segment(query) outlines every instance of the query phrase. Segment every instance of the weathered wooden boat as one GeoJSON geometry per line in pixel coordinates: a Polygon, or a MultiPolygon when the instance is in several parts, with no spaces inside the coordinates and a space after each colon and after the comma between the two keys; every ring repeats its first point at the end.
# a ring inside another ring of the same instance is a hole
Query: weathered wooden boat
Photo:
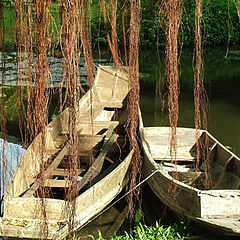
{"type": "MultiPolygon", "coordinates": [[[[94,216],[104,209],[119,193],[123,188],[127,180],[127,172],[132,157],[133,151],[129,152],[129,148],[124,133],[124,129],[118,118],[124,110],[124,101],[129,91],[128,74],[113,67],[107,66],[99,66],[97,72],[95,79],[94,86],[80,99],[77,114],[77,129],[79,136],[79,148],[76,154],[81,164],[78,173],[77,189],[80,193],[75,200],[74,223],[71,230],[77,230],[85,224],[94,216]],[[91,165],[92,159],[95,159],[91,165]]],[[[67,107],[58,117],[48,124],[46,128],[45,146],[43,152],[42,134],[40,133],[34,140],[28,148],[22,159],[8,188],[4,198],[4,207],[3,216],[0,220],[0,236],[8,237],[29,238],[40,238],[42,237],[50,239],[61,239],[65,237],[69,230],[67,222],[69,221],[67,203],[64,194],[69,185],[69,177],[70,168],[68,160],[69,148],[67,141],[69,134],[69,110],[67,107]],[[44,187],[50,190],[50,197],[42,199],[37,197],[38,190],[40,185],[39,181],[37,177],[40,172],[40,166],[42,159],[49,163],[42,174],[43,182],[44,187]],[[43,217],[42,204],[44,201],[44,215],[43,217]],[[43,229],[43,225],[48,226],[43,229]]]]}
{"type": "Polygon", "coordinates": [[[177,149],[176,158],[170,156],[170,141],[171,129],[168,127],[144,127],[142,119],[140,116],[140,134],[144,152],[143,175],[146,177],[152,175],[148,180],[148,184],[156,196],[172,210],[180,216],[184,216],[197,223],[201,223],[210,230],[212,230],[216,233],[227,235],[240,235],[240,159],[225,147],[208,132],[200,129],[197,136],[195,129],[187,128],[177,128],[176,136],[177,138],[177,149]],[[197,142],[201,144],[208,141],[208,147],[204,146],[200,149],[200,157],[198,165],[196,155],[197,142]],[[207,164],[208,170],[205,169],[207,164]],[[205,162],[208,158],[208,163],[205,162]]]}

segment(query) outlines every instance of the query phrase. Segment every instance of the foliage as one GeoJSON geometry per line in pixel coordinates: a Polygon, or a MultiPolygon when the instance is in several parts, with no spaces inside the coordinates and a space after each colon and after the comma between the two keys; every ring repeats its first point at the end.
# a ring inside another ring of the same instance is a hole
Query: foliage
{"type": "MultiPolygon", "coordinates": [[[[224,43],[227,41],[228,37],[228,1],[216,0],[212,0],[210,4],[207,0],[205,0],[204,4],[203,15],[203,26],[204,42],[208,45],[219,44],[224,43]]],[[[239,29],[239,22],[237,14],[236,6],[234,4],[232,0],[230,0],[230,17],[233,24],[233,29],[232,42],[234,43],[238,43],[239,41],[240,34],[239,29]]]]}
{"type": "MultiPolygon", "coordinates": [[[[203,40],[205,45],[218,45],[223,43],[227,43],[228,37],[228,23],[229,19],[228,12],[228,1],[222,0],[203,0],[203,25],[202,23],[203,40]]],[[[156,45],[158,38],[160,41],[160,45],[163,45],[165,39],[164,32],[164,27],[161,27],[160,22],[159,24],[160,19],[157,15],[158,7],[154,4],[154,10],[150,10],[150,4],[148,0],[144,0],[143,2],[142,17],[142,21],[141,42],[143,46],[156,45]]],[[[193,46],[194,42],[195,16],[195,0],[184,0],[184,5],[181,28],[179,40],[181,42],[183,42],[184,46],[193,46]]],[[[230,11],[229,11],[233,29],[232,30],[231,42],[235,44],[239,43],[240,37],[240,30],[239,21],[235,4],[234,4],[233,0],[229,0],[230,4],[230,11]]]]}
{"type": "Polygon", "coordinates": [[[14,0],[4,0],[3,2],[5,6],[10,6],[14,5],[14,0]]]}
{"type": "MultiPolygon", "coordinates": [[[[192,237],[190,237],[190,230],[186,223],[182,222],[178,224],[173,224],[173,226],[169,226],[167,227],[163,226],[158,223],[157,222],[155,226],[149,226],[143,225],[140,223],[136,226],[131,234],[130,234],[126,232],[125,233],[124,235],[115,236],[110,240],[162,240],[178,240],[191,239],[195,239],[192,237]]],[[[99,232],[99,237],[94,240],[105,240],[105,238],[99,232]]],[[[91,236],[92,240],[93,239],[95,238],[91,236]]]]}
{"type": "MultiPolygon", "coordinates": [[[[23,109],[19,109],[18,102],[18,95],[15,87],[8,87],[4,90],[5,98],[5,104],[4,104],[6,119],[9,121],[17,121],[20,113],[21,115],[23,110],[23,109]],[[17,111],[21,110],[21,113],[17,111]]],[[[23,98],[25,102],[27,98],[26,91],[26,89],[23,94],[23,98]]]]}
{"type": "Polygon", "coordinates": [[[17,95],[15,91],[12,95],[8,95],[7,99],[5,103],[5,108],[6,118],[11,121],[17,120],[18,119],[17,106],[17,95]]]}
{"type": "Polygon", "coordinates": [[[15,16],[14,13],[13,8],[6,7],[8,8],[4,8],[4,21],[5,27],[4,38],[6,50],[10,51],[14,49],[15,44],[14,33],[14,26],[15,22],[14,20],[15,16]]]}
{"type": "MultiPolygon", "coordinates": [[[[203,40],[205,45],[213,45],[226,44],[228,39],[228,23],[229,19],[228,12],[228,1],[222,0],[203,0],[203,25],[202,23],[203,40]]],[[[141,39],[141,46],[146,47],[159,45],[164,46],[165,42],[164,27],[160,23],[160,18],[158,15],[159,10],[158,1],[150,0],[142,0],[142,22],[140,35],[141,39]]],[[[184,0],[184,5],[181,28],[180,41],[183,41],[184,46],[193,46],[194,40],[195,14],[195,0],[184,0]]],[[[107,45],[107,40],[105,26],[99,3],[99,1],[92,1],[91,7],[92,15],[91,13],[92,36],[92,40],[95,47],[99,44],[107,45]]],[[[4,10],[4,19],[6,28],[5,38],[6,46],[9,48],[13,48],[15,44],[14,37],[14,12],[13,8],[7,7],[4,10]]],[[[240,40],[240,26],[236,8],[233,0],[229,0],[230,6],[230,16],[233,28],[232,30],[231,43],[238,44],[240,40]]],[[[117,27],[120,46],[123,42],[121,11],[118,11],[118,20],[117,27]]],[[[58,6],[54,1],[52,4],[52,14],[56,24],[58,26],[59,21],[58,6]]],[[[129,26],[129,17],[127,13],[125,19],[127,29],[129,26]]],[[[6,1],[5,6],[11,6],[11,1],[6,1]]],[[[120,3],[118,7],[120,8],[120,3]]]]}

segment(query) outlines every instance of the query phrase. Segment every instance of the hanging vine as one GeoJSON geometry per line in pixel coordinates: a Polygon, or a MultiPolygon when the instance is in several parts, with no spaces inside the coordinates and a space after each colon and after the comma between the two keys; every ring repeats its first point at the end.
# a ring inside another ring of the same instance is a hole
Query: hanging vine
{"type": "Polygon", "coordinates": [[[200,134],[199,130],[203,127],[206,131],[207,127],[207,104],[208,100],[206,91],[204,86],[204,82],[203,65],[204,64],[203,57],[203,52],[201,32],[202,10],[202,0],[196,0],[195,19],[195,56],[194,79],[194,90],[195,112],[195,121],[197,150],[197,154],[196,171],[198,170],[200,163],[200,155],[203,154],[202,157],[206,160],[202,163],[205,165],[206,184],[206,188],[209,188],[208,173],[208,153],[205,153],[205,151],[202,151],[204,148],[204,145],[206,150],[208,145],[208,141],[207,137],[204,141],[199,141],[200,134]]]}
{"type": "Polygon", "coordinates": [[[5,99],[4,95],[5,95],[4,87],[6,78],[5,69],[5,62],[6,58],[5,47],[5,32],[4,9],[4,5],[3,1],[1,1],[0,6],[0,62],[1,74],[0,95],[1,95],[0,100],[1,111],[0,115],[0,119],[1,137],[3,140],[0,147],[1,147],[2,151],[0,155],[0,175],[1,173],[0,182],[0,215],[2,212],[2,202],[1,204],[2,199],[1,199],[10,181],[8,173],[9,169],[8,168],[6,156],[6,122],[5,103],[5,99]]]}
{"type": "MultiPolygon", "coordinates": [[[[71,234],[75,220],[74,218],[75,214],[75,210],[76,198],[78,194],[77,187],[77,171],[80,167],[80,163],[76,152],[78,152],[79,141],[77,131],[77,109],[80,97],[81,90],[82,90],[79,77],[80,73],[80,57],[81,53],[79,43],[79,36],[80,28],[78,14],[80,12],[87,7],[87,1],[82,1],[83,6],[80,6],[80,2],[77,0],[70,1],[66,0],[61,0],[61,42],[64,59],[63,66],[63,79],[65,83],[66,88],[65,97],[65,102],[68,108],[68,116],[67,123],[68,132],[67,136],[68,152],[68,163],[70,172],[68,178],[69,182],[69,186],[65,191],[67,204],[66,207],[66,212],[68,215],[68,228],[69,234],[71,234]]],[[[80,19],[87,24],[86,19],[80,19]]],[[[86,51],[90,51],[88,47],[86,51]]],[[[90,68],[88,71],[92,73],[90,68]]],[[[90,79],[93,77],[90,75],[90,79]]]]}
{"type": "Polygon", "coordinates": [[[124,58],[126,66],[128,64],[128,60],[127,45],[126,27],[126,23],[125,19],[127,7],[128,2],[125,0],[121,0],[121,8],[122,22],[122,26],[123,38],[124,54],[124,58]]]}
{"type": "Polygon", "coordinates": [[[83,50],[85,62],[87,73],[88,81],[90,84],[90,86],[92,86],[94,81],[94,77],[95,71],[93,59],[92,49],[91,38],[91,29],[90,2],[89,0],[82,0],[80,4],[80,15],[81,35],[81,41],[83,46],[83,50]]]}
{"type": "Polygon", "coordinates": [[[35,1],[29,0],[25,1],[19,0],[15,0],[15,9],[16,13],[15,18],[15,36],[17,49],[18,71],[18,84],[17,89],[18,101],[19,123],[23,141],[25,142],[25,146],[29,144],[39,133],[41,140],[40,172],[36,179],[40,184],[39,188],[36,194],[40,199],[40,209],[42,216],[43,224],[41,227],[41,238],[45,239],[47,235],[47,223],[45,199],[49,195],[44,186],[44,179],[43,175],[46,165],[46,127],[48,123],[48,109],[50,92],[48,86],[50,79],[48,65],[48,57],[51,46],[50,22],[51,18],[51,0],[35,1]],[[26,105],[24,98],[25,93],[27,97],[26,105]]]}
{"type": "Polygon", "coordinates": [[[240,0],[233,0],[236,7],[239,20],[240,23],[240,0]]]}
{"type": "Polygon", "coordinates": [[[33,106],[34,134],[36,137],[41,132],[41,137],[42,149],[41,153],[40,166],[40,173],[38,177],[40,184],[39,189],[37,194],[41,200],[41,210],[43,222],[42,229],[42,238],[45,239],[48,233],[47,225],[46,208],[45,200],[49,195],[49,194],[45,187],[44,182],[44,173],[46,166],[46,127],[48,123],[48,116],[49,90],[48,85],[50,77],[49,78],[48,59],[48,54],[51,44],[49,37],[51,6],[51,0],[35,1],[34,3],[35,9],[35,14],[34,19],[35,27],[34,31],[35,35],[34,39],[35,41],[35,52],[36,56],[35,61],[35,72],[33,76],[34,84],[34,104],[33,106]]]}
{"type": "Polygon", "coordinates": [[[16,87],[18,101],[17,102],[17,109],[19,120],[19,127],[22,141],[24,146],[27,147],[30,142],[34,139],[34,131],[33,110],[33,106],[34,100],[32,99],[33,93],[32,69],[33,63],[33,35],[32,31],[33,29],[32,8],[32,1],[28,0],[26,2],[18,0],[19,1],[15,1],[15,39],[17,50],[17,64],[18,84],[17,89],[16,87]],[[19,76],[26,71],[27,78],[25,80],[19,76]],[[26,102],[26,108],[24,101],[24,93],[27,97],[26,102]],[[26,91],[23,83],[26,83],[26,91]]]}
{"type": "Polygon", "coordinates": [[[105,0],[101,0],[101,5],[104,19],[105,27],[107,34],[107,38],[109,47],[111,51],[114,62],[114,63],[117,67],[121,67],[121,62],[118,49],[118,45],[117,28],[117,7],[118,1],[116,0],[110,0],[110,4],[107,4],[105,0]],[[109,28],[109,20],[107,19],[110,19],[111,32],[111,36],[110,37],[109,28]],[[109,12],[111,12],[111,15],[109,15],[109,12]]]}
{"type": "Polygon", "coordinates": [[[226,52],[225,57],[226,58],[228,57],[230,44],[231,39],[233,31],[233,25],[230,13],[230,0],[228,0],[228,39],[226,52]]]}
{"type": "Polygon", "coordinates": [[[5,60],[6,56],[5,49],[5,30],[4,11],[4,4],[2,1],[0,4],[0,52],[1,50],[0,59],[1,76],[0,95],[1,95],[0,100],[1,111],[0,115],[1,127],[1,138],[5,139],[4,140],[5,142],[6,138],[6,125],[5,106],[4,90],[5,78],[5,60]]]}
{"type": "Polygon", "coordinates": [[[177,158],[176,157],[177,146],[176,131],[178,121],[179,107],[178,103],[179,93],[179,72],[178,68],[179,64],[178,51],[178,39],[179,27],[181,19],[182,13],[182,9],[183,5],[182,0],[165,0],[162,4],[161,12],[165,19],[165,26],[166,46],[165,55],[166,53],[165,62],[165,73],[168,84],[169,93],[168,96],[168,111],[169,121],[171,129],[171,141],[170,153],[173,159],[177,158]]]}
{"type": "MultiPolygon", "coordinates": [[[[130,92],[128,102],[128,120],[127,124],[128,128],[128,135],[131,148],[134,149],[134,154],[131,165],[132,169],[130,175],[130,191],[140,182],[141,173],[141,159],[139,146],[137,136],[138,132],[139,104],[140,93],[139,74],[139,52],[140,36],[141,10],[141,4],[140,0],[131,0],[131,4],[130,6],[131,10],[130,27],[129,52],[129,66],[130,88],[130,92]]],[[[134,206],[133,197],[135,196],[139,200],[140,189],[130,192],[128,200],[129,202],[129,209],[131,217],[133,217],[134,211],[134,206]]]]}

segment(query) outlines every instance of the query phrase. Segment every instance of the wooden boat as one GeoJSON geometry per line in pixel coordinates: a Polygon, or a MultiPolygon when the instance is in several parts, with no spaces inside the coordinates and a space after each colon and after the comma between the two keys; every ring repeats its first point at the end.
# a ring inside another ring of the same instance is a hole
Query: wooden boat
{"type": "MultiPolygon", "coordinates": [[[[93,217],[105,208],[119,193],[125,185],[127,178],[127,172],[132,157],[133,151],[129,152],[126,142],[125,135],[118,135],[123,133],[123,128],[117,118],[124,110],[124,101],[129,91],[128,74],[115,68],[108,66],[100,66],[96,75],[94,85],[80,100],[77,112],[77,128],[79,136],[79,150],[77,153],[82,168],[78,169],[79,175],[77,187],[81,194],[75,199],[74,223],[73,230],[79,229],[93,217]],[[89,162],[94,158],[93,165],[89,162]]],[[[3,217],[0,221],[0,236],[8,237],[29,238],[40,238],[44,233],[44,238],[53,239],[60,239],[64,238],[69,230],[68,225],[68,210],[64,195],[64,191],[69,185],[68,177],[70,169],[68,161],[69,147],[66,140],[69,132],[68,123],[68,109],[65,109],[58,117],[48,124],[46,129],[45,148],[43,152],[42,133],[37,136],[28,148],[22,159],[8,188],[4,198],[4,208],[3,217]],[[42,174],[44,187],[50,189],[52,194],[49,198],[42,199],[37,197],[37,192],[39,188],[40,184],[37,178],[40,171],[40,164],[42,159],[49,162],[48,166],[42,174]],[[42,224],[44,221],[47,226],[47,232],[42,233],[42,224]],[[41,207],[44,200],[44,218],[41,207]]]]}
{"type": "Polygon", "coordinates": [[[240,159],[225,147],[218,141],[207,131],[200,130],[196,136],[196,129],[186,128],[177,128],[176,136],[177,138],[177,148],[176,159],[170,155],[170,139],[171,129],[168,127],[144,127],[142,119],[140,117],[140,135],[144,152],[143,174],[145,178],[153,174],[148,180],[148,184],[156,196],[172,210],[180,216],[185,216],[194,222],[203,224],[209,230],[213,230],[215,234],[234,235],[240,236],[240,159]],[[197,140],[202,143],[208,141],[208,149],[205,147],[201,148],[200,161],[197,168],[196,151],[197,140]],[[206,156],[208,156],[208,171],[206,171],[206,156]]]}

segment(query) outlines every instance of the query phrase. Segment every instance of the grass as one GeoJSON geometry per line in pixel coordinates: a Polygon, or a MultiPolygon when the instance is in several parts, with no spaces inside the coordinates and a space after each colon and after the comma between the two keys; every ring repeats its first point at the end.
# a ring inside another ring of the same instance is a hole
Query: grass
{"type": "MultiPolygon", "coordinates": [[[[133,233],[128,233],[126,232],[122,235],[115,236],[110,239],[113,240],[184,240],[189,239],[193,240],[198,238],[191,236],[191,230],[187,224],[183,222],[181,222],[181,223],[166,227],[158,223],[157,222],[155,226],[147,226],[140,223],[136,226],[132,232],[133,233]]],[[[94,238],[93,236],[88,236],[93,240],[106,240],[102,235],[100,231],[99,234],[98,238],[94,238]]]]}

